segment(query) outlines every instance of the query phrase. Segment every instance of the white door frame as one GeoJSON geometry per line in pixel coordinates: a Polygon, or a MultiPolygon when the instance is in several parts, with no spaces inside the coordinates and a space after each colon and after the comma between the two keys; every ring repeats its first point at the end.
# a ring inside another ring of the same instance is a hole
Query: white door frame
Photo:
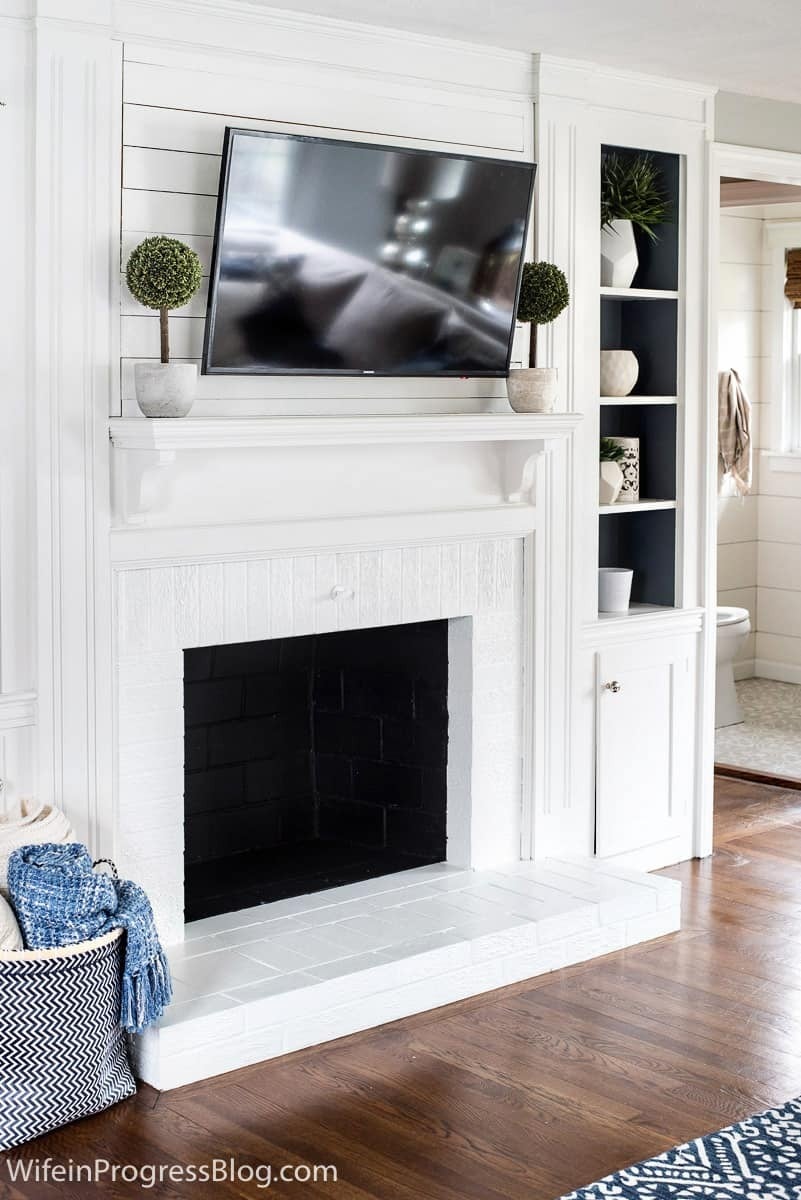
{"type": "MultiPolygon", "coordinates": [[[[708,393],[706,430],[710,459],[708,463],[706,495],[703,499],[706,512],[706,544],[710,549],[702,569],[702,584],[709,611],[714,614],[717,592],[717,397],[718,319],[720,291],[720,177],[728,176],[801,186],[801,154],[711,142],[709,153],[707,246],[709,263],[707,345],[708,393]]],[[[694,837],[696,856],[705,856],[712,853],[714,734],[715,638],[713,629],[705,641],[705,661],[700,676],[705,682],[702,697],[703,713],[700,761],[702,777],[699,781],[694,837]]]]}

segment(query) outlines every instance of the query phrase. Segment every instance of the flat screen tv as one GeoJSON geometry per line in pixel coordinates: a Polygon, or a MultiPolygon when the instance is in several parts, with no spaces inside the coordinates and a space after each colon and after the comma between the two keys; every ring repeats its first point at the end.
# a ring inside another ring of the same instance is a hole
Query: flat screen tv
{"type": "Polygon", "coordinates": [[[504,376],[508,370],[535,167],[532,163],[230,128],[225,135],[203,355],[204,374],[504,376]]]}

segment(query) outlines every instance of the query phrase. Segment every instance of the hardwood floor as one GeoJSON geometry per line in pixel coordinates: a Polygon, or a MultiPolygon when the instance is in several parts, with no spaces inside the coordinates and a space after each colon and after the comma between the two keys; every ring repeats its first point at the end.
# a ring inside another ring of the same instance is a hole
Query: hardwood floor
{"type": "Polygon", "coordinates": [[[801,794],[721,778],[717,787],[715,856],[667,870],[686,884],[683,932],[438,1011],[161,1096],[144,1087],[135,1099],[5,1157],[86,1162],[97,1156],[122,1163],[183,1164],[233,1156],[240,1164],[335,1164],[338,1183],[277,1182],[262,1191],[253,1183],[163,1183],[148,1193],[135,1184],[9,1184],[6,1164],[0,1164],[0,1196],[9,1200],[157,1195],[161,1197],[327,1196],[343,1200],[549,1200],[618,1168],[801,1093],[801,794]]]}

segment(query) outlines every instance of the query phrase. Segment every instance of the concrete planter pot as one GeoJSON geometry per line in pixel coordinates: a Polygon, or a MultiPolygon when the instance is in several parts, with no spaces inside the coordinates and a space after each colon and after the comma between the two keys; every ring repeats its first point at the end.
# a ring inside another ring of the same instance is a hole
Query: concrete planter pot
{"type": "Polygon", "coordinates": [[[615,220],[601,231],[601,286],[626,289],[630,288],[639,266],[638,256],[632,222],[628,220],[615,220]]]}
{"type": "Polygon", "coordinates": [[[639,373],[639,364],[636,356],[631,350],[601,350],[600,355],[600,394],[604,397],[619,397],[628,396],[636,384],[639,373]]]}
{"type": "Polygon", "coordinates": [[[556,368],[522,368],[510,370],[507,380],[507,394],[511,406],[517,413],[552,413],[557,393],[558,373],[556,368]]]}
{"type": "Polygon", "coordinates": [[[136,397],[139,408],[145,416],[152,418],[185,417],[191,409],[195,398],[197,386],[197,366],[193,363],[175,363],[146,362],[134,364],[134,372],[136,397]]]}

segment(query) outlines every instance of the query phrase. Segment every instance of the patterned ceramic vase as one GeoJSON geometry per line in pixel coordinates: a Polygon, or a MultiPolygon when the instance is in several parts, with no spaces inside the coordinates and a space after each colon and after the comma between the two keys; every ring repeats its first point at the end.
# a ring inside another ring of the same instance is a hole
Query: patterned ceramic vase
{"type": "Polygon", "coordinates": [[[639,493],[640,479],[640,443],[639,438],[622,437],[613,437],[608,440],[623,448],[624,456],[619,464],[623,477],[622,485],[616,503],[637,503],[640,497],[639,493]]]}
{"type": "Polygon", "coordinates": [[[630,394],[636,384],[639,372],[639,364],[635,354],[629,350],[601,350],[600,355],[600,394],[605,397],[626,396],[630,394]]]}

